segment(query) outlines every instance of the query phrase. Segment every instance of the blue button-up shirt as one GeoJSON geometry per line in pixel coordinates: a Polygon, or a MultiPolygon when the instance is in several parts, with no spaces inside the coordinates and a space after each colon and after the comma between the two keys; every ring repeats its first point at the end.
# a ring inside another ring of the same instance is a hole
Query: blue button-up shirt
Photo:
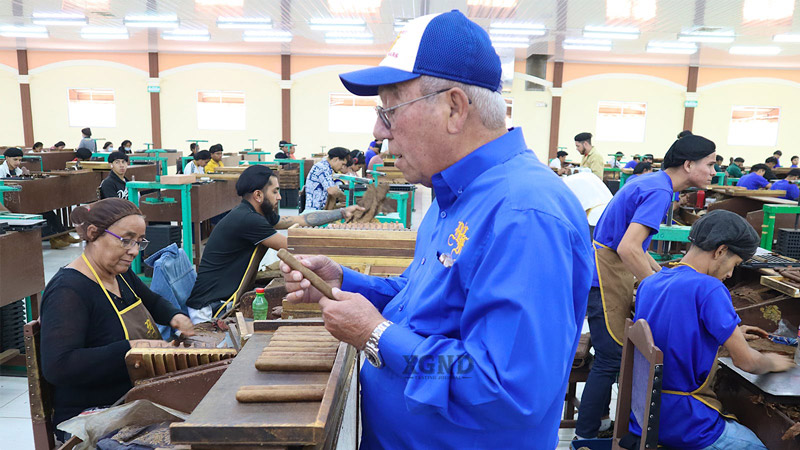
{"type": "Polygon", "coordinates": [[[333,170],[328,160],[324,160],[315,164],[309,172],[305,185],[306,205],[306,210],[320,210],[324,208],[328,198],[328,194],[327,189],[335,185],[333,178],[333,170]]]}
{"type": "Polygon", "coordinates": [[[593,259],[585,213],[566,185],[527,148],[520,129],[511,129],[507,134],[480,147],[431,179],[437,197],[418,229],[414,261],[400,277],[385,279],[365,276],[344,267],[343,290],[363,293],[392,323],[380,338],[379,351],[386,365],[379,370],[366,363],[362,370],[362,448],[554,448],[567,384],[586,309],[593,259]]]}

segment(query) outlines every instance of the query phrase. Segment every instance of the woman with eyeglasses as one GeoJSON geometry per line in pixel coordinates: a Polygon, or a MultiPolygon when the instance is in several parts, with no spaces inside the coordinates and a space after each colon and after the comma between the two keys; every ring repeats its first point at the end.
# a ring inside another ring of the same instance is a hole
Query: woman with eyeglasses
{"type": "Polygon", "coordinates": [[[152,292],[130,269],[133,260],[147,245],[144,217],[139,209],[129,201],[117,198],[111,198],[76,208],[70,215],[77,232],[86,243],[82,255],[59,270],[46,286],[41,304],[41,358],[43,374],[46,380],[53,385],[52,394],[55,425],[88,409],[112,405],[132,387],[124,360],[126,353],[133,347],[162,347],[172,345],[162,340],[156,324],[169,325],[188,337],[194,334],[190,319],[162,297],[152,292]]]}

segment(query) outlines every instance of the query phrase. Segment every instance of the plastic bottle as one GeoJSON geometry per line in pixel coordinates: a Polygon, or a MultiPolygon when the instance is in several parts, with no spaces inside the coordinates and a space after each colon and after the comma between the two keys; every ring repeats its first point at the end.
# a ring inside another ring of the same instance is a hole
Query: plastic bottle
{"type": "Polygon", "coordinates": [[[256,296],[252,304],[253,316],[254,320],[266,320],[267,318],[269,307],[264,295],[264,288],[256,288],[256,296]]]}

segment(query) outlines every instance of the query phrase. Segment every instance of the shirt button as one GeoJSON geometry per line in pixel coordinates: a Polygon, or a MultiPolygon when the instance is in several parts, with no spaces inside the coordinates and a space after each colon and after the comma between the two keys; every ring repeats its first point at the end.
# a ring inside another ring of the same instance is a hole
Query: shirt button
{"type": "Polygon", "coordinates": [[[426,259],[424,256],[421,261],[421,265],[424,265],[426,261],[426,259]]]}
{"type": "Polygon", "coordinates": [[[399,311],[402,311],[404,309],[404,305],[401,304],[399,307],[399,311]]]}
{"type": "Polygon", "coordinates": [[[447,215],[445,211],[442,211],[440,215],[441,218],[446,218],[447,215]]]}
{"type": "Polygon", "coordinates": [[[463,192],[463,188],[459,188],[457,192],[459,193],[457,194],[462,194],[463,192]]]}

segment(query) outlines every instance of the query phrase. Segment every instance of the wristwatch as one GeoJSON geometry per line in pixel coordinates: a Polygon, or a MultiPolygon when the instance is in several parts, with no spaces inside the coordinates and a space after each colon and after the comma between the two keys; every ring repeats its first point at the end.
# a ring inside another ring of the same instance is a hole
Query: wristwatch
{"type": "Polygon", "coordinates": [[[393,322],[386,320],[377,326],[372,332],[363,350],[367,360],[376,368],[380,368],[383,366],[383,362],[380,356],[378,344],[383,333],[393,322]]]}

